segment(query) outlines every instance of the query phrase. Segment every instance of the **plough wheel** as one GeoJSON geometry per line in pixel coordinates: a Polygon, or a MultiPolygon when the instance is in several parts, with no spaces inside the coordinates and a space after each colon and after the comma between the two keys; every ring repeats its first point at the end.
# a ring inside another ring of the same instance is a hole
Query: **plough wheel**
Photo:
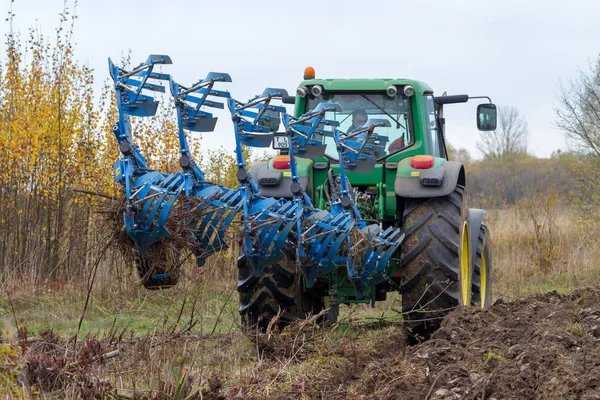
{"type": "Polygon", "coordinates": [[[174,265],[171,269],[167,267],[168,260],[173,260],[162,253],[167,250],[161,249],[158,253],[156,251],[152,253],[149,252],[143,255],[137,254],[135,260],[137,272],[143,286],[147,289],[151,290],[166,289],[174,286],[177,284],[179,276],[178,269],[178,265],[174,265]]]}
{"type": "Polygon", "coordinates": [[[458,185],[449,196],[423,199],[406,199],[403,216],[406,236],[401,248],[402,260],[402,308],[406,327],[413,342],[429,338],[433,332],[439,328],[442,318],[452,309],[460,304],[470,304],[471,290],[471,273],[470,250],[468,227],[468,209],[466,205],[466,195],[464,186],[458,185]]]}
{"type": "Polygon", "coordinates": [[[311,291],[303,287],[301,276],[297,271],[294,253],[286,247],[283,251],[283,257],[281,261],[265,267],[261,275],[257,277],[253,268],[241,251],[238,261],[239,275],[238,288],[240,299],[239,308],[243,330],[256,329],[264,330],[281,310],[281,314],[277,322],[277,327],[281,328],[297,319],[302,319],[319,312],[323,309],[323,298],[314,296],[311,291]]]}

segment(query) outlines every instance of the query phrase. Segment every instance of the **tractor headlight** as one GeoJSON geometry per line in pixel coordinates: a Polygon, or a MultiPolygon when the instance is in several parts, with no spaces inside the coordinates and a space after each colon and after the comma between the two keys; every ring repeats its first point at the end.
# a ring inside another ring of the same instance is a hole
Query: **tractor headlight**
{"type": "Polygon", "coordinates": [[[322,86],[318,85],[315,85],[311,87],[311,94],[316,97],[320,97],[323,91],[323,90],[322,86]]]}
{"type": "Polygon", "coordinates": [[[387,96],[391,97],[395,97],[397,94],[397,90],[396,86],[389,86],[386,90],[386,92],[387,96]]]}
{"type": "Polygon", "coordinates": [[[308,92],[307,88],[303,86],[299,87],[298,87],[296,92],[299,97],[303,98],[307,96],[308,92]]]}

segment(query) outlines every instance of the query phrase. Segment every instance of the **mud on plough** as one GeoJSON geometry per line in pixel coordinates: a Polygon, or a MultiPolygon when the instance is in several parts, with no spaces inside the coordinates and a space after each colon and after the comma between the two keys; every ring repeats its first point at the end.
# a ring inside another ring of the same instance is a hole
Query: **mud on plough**
{"type": "Polygon", "coordinates": [[[130,72],[108,61],[117,96],[119,119],[114,131],[122,157],[115,165],[116,180],[121,184],[125,201],[123,223],[138,256],[138,266],[144,285],[149,288],[161,288],[174,285],[177,281],[177,267],[167,267],[157,248],[170,239],[175,252],[191,251],[201,267],[207,257],[225,248],[226,234],[236,216],[241,216],[241,256],[252,265],[255,275],[260,275],[264,268],[282,259],[284,252],[293,252],[306,287],[311,287],[317,278],[345,265],[348,278],[359,292],[386,279],[384,272],[386,265],[404,237],[399,230],[391,227],[384,230],[377,224],[367,224],[354,203],[345,174],[346,170],[361,173],[372,171],[378,152],[382,151],[386,138],[375,134],[374,129],[385,124],[380,120],[369,120],[365,125],[349,133],[340,132],[337,122],[325,119],[326,112],[338,110],[339,104],[321,103],[313,110],[297,118],[288,114],[281,101],[287,94],[285,90],[268,88],[261,94],[245,102],[234,99],[228,92],[215,89],[215,84],[231,82],[229,74],[211,72],[202,80],[188,87],[174,81],[170,75],[153,71],[156,64],[172,64],[169,56],[153,55],[130,72]],[[168,81],[177,113],[181,172],[169,174],[149,169],[138,145],[134,143],[131,117],[149,117],[156,114],[159,102],[147,92],[165,93],[165,87],[155,81],[168,81]],[[229,109],[234,127],[239,188],[233,189],[207,182],[187,143],[186,132],[212,132],[218,120],[206,109],[224,109],[226,102],[229,109]],[[251,176],[242,150],[243,145],[262,148],[270,147],[275,134],[288,136],[292,198],[276,198],[261,196],[255,180],[261,178],[251,176]],[[296,157],[322,157],[327,145],[316,137],[330,137],[337,148],[340,161],[340,174],[333,181],[339,182],[332,194],[330,211],[316,208],[300,183],[297,172],[296,157]],[[276,132],[282,122],[286,132],[276,132]]]}

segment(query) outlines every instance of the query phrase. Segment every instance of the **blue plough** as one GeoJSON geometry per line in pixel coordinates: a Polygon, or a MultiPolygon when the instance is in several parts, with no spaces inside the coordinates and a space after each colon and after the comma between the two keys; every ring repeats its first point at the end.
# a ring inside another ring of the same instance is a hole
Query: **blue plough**
{"type": "MultiPolygon", "coordinates": [[[[229,74],[212,72],[202,80],[188,87],[175,82],[169,74],[153,72],[156,64],[171,64],[171,58],[163,55],[151,55],[146,61],[130,71],[117,67],[109,58],[109,66],[117,96],[119,119],[113,130],[123,157],[115,165],[116,181],[122,184],[125,201],[123,216],[125,229],[139,255],[148,258],[152,246],[173,237],[171,227],[177,210],[183,210],[183,239],[176,242],[179,251],[189,250],[195,255],[198,265],[203,265],[207,257],[226,246],[225,235],[234,218],[241,212],[242,249],[244,255],[259,275],[264,267],[282,259],[286,247],[295,251],[296,261],[303,272],[306,287],[310,287],[317,278],[345,265],[348,277],[359,291],[383,281],[385,267],[403,239],[401,232],[391,227],[384,230],[378,225],[368,225],[354,204],[344,171],[367,172],[374,167],[377,153],[383,150],[386,139],[373,131],[385,122],[371,119],[362,127],[347,134],[339,131],[337,122],[326,118],[326,114],[340,111],[337,104],[321,103],[313,110],[297,118],[289,115],[284,106],[276,104],[288,93],[283,89],[266,88],[262,94],[244,103],[233,99],[228,92],[214,89],[214,84],[232,82],[229,74]],[[181,172],[167,174],[149,169],[139,147],[133,142],[131,117],[149,117],[156,114],[159,102],[141,91],[164,93],[165,87],[153,81],[168,81],[177,112],[181,172]],[[206,182],[204,174],[190,152],[185,132],[212,132],[218,119],[205,109],[224,109],[224,101],[228,106],[234,126],[236,152],[238,190],[206,182]],[[258,187],[249,172],[242,149],[243,145],[262,148],[270,147],[280,123],[284,125],[289,147],[293,199],[278,199],[261,196],[258,187]],[[340,189],[332,200],[331,211],[316,209],[300,183],[297,172],[296,157],[320,158],[326,149],[321,137],[333,138],[340,160],[340,189]]],[[[144,284],[151,288],[169,286],[169,276],[175,272],[164,268],[152,268],[145,277],[144,284]]]]}

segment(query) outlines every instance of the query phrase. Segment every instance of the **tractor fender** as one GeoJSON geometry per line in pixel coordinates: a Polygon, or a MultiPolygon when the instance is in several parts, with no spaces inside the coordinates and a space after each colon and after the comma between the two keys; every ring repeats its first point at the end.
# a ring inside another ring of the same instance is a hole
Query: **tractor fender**
{"type": "MultiPolygon", "coordinates": [[[[465,174],[463,165],[460,162],[444,160],[437,168],[430,170],[417,170],[408,168],[411,176],[403,176],[398,173],[395,180],[394,189],[397,196],[407,198],[427,198],[447,196],[453,192],[458,184],[465,186],[465,174]],[[421,178],[427,174],[435,174],[436,179],[442,179],[442,183],[438,186],[430,185],[424,185],[421,178]]],[[[407,169],[402,161],[398,167],[398,172],[402,169],[405,173],[407,169]]]]}
{"type": "MultiPolygon", "coordinates": [[[[280,198],[292,198],[293,194],[291,188],[292,181],[290,172],[284,174],[284,171],[273,170],[269,168],[269,162],[267,161],[253,163],[250,169],[250,174],[257,185],[258,186],[260,195],[267,197],[280,198]],[[284,176],[289,174],[290,176],[284,176]]],[[[305,189],[309,195],[312,195],[311,190],[311,186],[309,183],[309,176],[299,176],[298,181],[305,189]]]]}
{"type": "Polygon", "coordinates": [[[470,250],[471,256],[472,272],[473,274],[473,270],[476,256],[477,246],[479,238],[480,228],[482,224],[483,219],[486,215],[486,211],[481,209],[469,209],[469,219],[470,239],[470,243],[471,249],[470,250]]]}

